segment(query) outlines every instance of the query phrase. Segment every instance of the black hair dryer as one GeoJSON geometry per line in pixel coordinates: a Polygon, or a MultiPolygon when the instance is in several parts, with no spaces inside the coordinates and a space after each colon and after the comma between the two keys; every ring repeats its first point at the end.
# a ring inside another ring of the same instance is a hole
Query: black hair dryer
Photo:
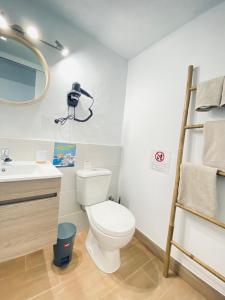
{"type": "Polygon", "coordinates": [[[85,122],[89,120],[93,115],[93,112],[91,108],[93,106],[94,100],[94,99],[88,92],[81,88],[81,86],[78,82],[74,82],[72,86],[72,90],[67,94],[67,99],[68,113],[67,117],[62,117],[54,120],[56,124],[60,123],[62,125],[66,124],[65,123],[68,119],[73,120],[80,122],[85,122]],[[92,99],[92,103],[88,109],[89,111],[89,116],[84,119],[78,119],[75,114],[76,112],[76,108],[79,103],[81,95],[83,95],[91,99],[92,99]],[[71,115],[70,110],[71,106],[73,108],[73,112],[71,115]]]}

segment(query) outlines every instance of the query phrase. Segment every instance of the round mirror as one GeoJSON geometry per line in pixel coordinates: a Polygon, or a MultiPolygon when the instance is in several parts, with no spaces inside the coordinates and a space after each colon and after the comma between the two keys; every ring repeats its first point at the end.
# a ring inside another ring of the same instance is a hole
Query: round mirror
{"type": "Polygon", "coordinates": [[[44,95],[48,87],[49,75],[48,66],[46,61],[40,51],[36,48],[28,41],[22,37],[12,34],[0,34],[0,100],[6,102],[18,104],[30,103],[39,99],[44,95]]]}

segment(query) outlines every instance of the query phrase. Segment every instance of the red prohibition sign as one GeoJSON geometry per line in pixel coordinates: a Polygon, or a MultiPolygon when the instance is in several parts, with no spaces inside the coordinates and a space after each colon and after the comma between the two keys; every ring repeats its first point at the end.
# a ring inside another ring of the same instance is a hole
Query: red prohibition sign
{"type": "Polygon", "coordinates": [[[165,154],[163,152],[159,151],[155,153],[155,160],[159,162],[163,162],[165,158],[165,154]]]}

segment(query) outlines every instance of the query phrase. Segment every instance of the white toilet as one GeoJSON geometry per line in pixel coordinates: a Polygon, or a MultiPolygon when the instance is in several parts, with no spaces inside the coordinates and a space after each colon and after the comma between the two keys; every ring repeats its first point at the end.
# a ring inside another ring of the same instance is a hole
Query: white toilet
{"type": "Polygon", "coordinates": [[[76,175],[77,181],[77,201],[85,207],[88,217],[90,226],[86,242],[86,247],[91,257],[99,269],[106,273],[113,273],[119,268],[121,263],[120,258],[120,248],[124,247],[132,239],[135,229],[135,219],[132,213],[125,207],[115,202],[107,200],[107,196],[112,174],[110,170],[104,169],[83,169],[77,171],[76,175]]]}

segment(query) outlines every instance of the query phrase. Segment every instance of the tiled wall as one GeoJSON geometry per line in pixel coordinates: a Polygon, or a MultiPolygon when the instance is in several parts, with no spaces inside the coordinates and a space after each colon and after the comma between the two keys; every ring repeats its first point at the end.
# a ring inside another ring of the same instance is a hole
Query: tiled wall
{"type": "MultiPolygon", "coordinates": [[[[74,168],[60,168],[60,170],[63,174],[61,191],[59,215],[59,222],[63,222],[65,221],[72,222],[77,225],[79,231],[87,228],[88,224],[87,220],[86,213],[81,210],[79,205],[76,201],[76,193],[75,174],[76,170],[83,167],[84,161],[90,161],[93,167],[102,167],[110,169],[113,174],[109,194],[116,198],[117,196],[118,179],[120,162],[120,156],[121,148],[117,146],[96,145],[90,144],[77,144],[77,149],[76,164],[74,168]]],[[[47,150],[48,154],[48,160],[52,160],[54,148],[54,141],[30,140],[5,138],[0,138],[0,148],[9,148],[10,156],[13,160],[35,160],[37,150],[47,150]]]]}

